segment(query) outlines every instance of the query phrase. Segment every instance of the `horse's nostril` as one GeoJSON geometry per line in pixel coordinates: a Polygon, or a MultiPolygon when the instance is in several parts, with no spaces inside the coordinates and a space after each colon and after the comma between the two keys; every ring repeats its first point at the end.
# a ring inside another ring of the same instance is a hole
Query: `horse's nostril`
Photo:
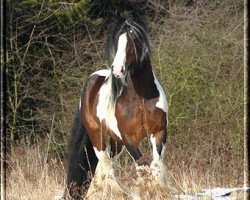
{"type": "Polygon", "coordinates": [[[125,70],[123,65],[121,68],[121,71],[119,72],[124,73],[125,70]]]}
{"type": "Polygon", "coordinates": [[[112,64],[111,69],[112,73],[113,71],[114,66],[112,64]]]}

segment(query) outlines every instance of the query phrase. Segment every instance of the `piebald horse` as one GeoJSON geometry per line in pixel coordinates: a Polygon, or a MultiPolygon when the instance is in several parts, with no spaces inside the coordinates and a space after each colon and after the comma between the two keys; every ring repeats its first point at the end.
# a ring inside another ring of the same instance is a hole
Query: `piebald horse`
{"type": "Polygon", "coordinates": [[[90,174],[95,177],[104,177],[107,173],[111,174],[114,173],[112,163],[112,159],[117,159],[125,146],[137,166],[146,165],[148,164],[155,178],[165,184],[166,178],[163,166],[163,161],[164,147],[166,143],[167,130],[166,129],[168,121],[167,116],[168,107],[165,93],[163,89],[152,70],[150,58],[150,44],[145,21],[141,18],[129,17],[118,20],[109,33],[106,44],[106,50],[112,64],[110,68],[94,72],[87,81],[82,91],[79,107],[75,119],[69,144],[67,184],[70,195],[76,199],[81,199],[81,193],[80,188],[87,188],[91,180],[90,174]],[[140,159],[142,155],[139,149],[139,144],[145,137],[149,137],[152,145],[153,159],[151,163],[147,163],[140,159]],[[73,189],[76,185],[77,190],[73,189]]]}

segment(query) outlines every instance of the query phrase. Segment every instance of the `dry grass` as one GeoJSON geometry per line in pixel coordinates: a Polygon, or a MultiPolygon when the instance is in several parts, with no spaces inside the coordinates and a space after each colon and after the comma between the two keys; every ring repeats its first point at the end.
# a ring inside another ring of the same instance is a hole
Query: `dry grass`
{"type": "Polygon", "coordinates": [[[46,200],[53,199],[56,194],[62,194],[64,185],[64,175],[65,171],[62,162],[59,160],[52,160],[48,163],[46,160],[46,156],[38,146],[34,147],[28,147],[22,146],[15,149],[10,158],[9,163],[9,167],[7,171],[7,181],[6,188],[7,200],[29,200],[33,199],[46,200]]]}
{"type": "MultiPolygon", "coordinates": [[[[190,194],[198,192],[205,188],[216,187],[227,187],[242,186],[242,180],[235,180],[236,175],[239,173],[237,168],[222,172],[219,167],[224,167],[219,163],[223,162],[223,155],[219,156],[217,155],[212,159],[214,163],[212,168],[206,167],[199,164],[200,159],[196,150],[194,151],[191,163],[187,163],[188,157],[184,158],[182,157],[186,155],[177,148],[173,149],[176,145],[176,140],[179,138],[173,138],[169,143],[166,164],[169,170],[171,183],[168,188],[162,188],[153,184],[148,173],[145,173],[142,179],[138,179],[134,166],[128,163],[123,167],[119,162],[117,166],[119,178],[126,188],[133,192],[137,191],[145,200],[152,199],[174,199],[173,195],[170,194],[175,191],[179,194],[190,194]]],[[[15,148],[9,159],[9,167],[7,173],[7,185],[6,190],[7,196],[7,200],[32,200],[30,199],[46,200],[53,199],[57,195],[63,194],[65,183],[65,167],[62,159],[48,159],[45,151],[41,149],[38,145],[29,147],[24,145],[15,148]]],[[[123,194],[123,199],[130,199],[132,198],[123,194]]],[[[107,198],[105,199],[117,199],[117,197],[107,198]]]]}
{"type": "MultiPolygon", "coordinates": [[[[6,190],[7,196],[7,200],[29,200],[33,199],[44,200],[53,199],[57,195],[63,194],[65,183],[64,181],[65,177],[65,168],[63,162],[55,159],[49,162],[46,162],[46,155],[38,146],[32,147],[23,146],[21,147],[17,147],[10,157],[9,164],[9,168],[7,174],[7,185],[6,190]]],[[[143,199],[172,199],[171,191],[170,188],[154,187],[152,181],[148,175],[147,172],[143,173],[142,178],[139,179],[136,173],[134,166],[128,166],[122,167],[117,165],[120,180],[129,191],[136,192],[143,196],[143,199]]],[[[131,199],[131,196],[123,195],[121,199],[131,199]]],[[[117,199],[117,196],[109,196],[104,199],[117,199]]],[[[99,190],[99,194],[95,195],[95,197],[99,195],[102,200],[104,197],[99,190]]]]}

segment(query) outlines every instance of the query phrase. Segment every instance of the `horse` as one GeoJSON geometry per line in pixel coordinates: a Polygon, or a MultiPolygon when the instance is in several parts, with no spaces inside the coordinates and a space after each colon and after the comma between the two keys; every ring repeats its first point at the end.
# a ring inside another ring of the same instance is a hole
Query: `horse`
{"type": "Polygon", "coordinates": [[[165,93],[152,69],[151,60],[151,50],[146,21],[142,17],[134,16],[122,17],[118,19],[109,32],[106,42],[106,51],[112,64],[108,69],[104,69],[97,71],[90,75],[82,90],[80,101],[76,114],[69,143],[67,182],[68,190],[71,196],[76,199],[81,199],[82,192],[80,188],[88,188],[91,181],[91,177],[102,177],[106,175],[108,168],[110,173],[114,173],[112,163],[112,159],[118,159],[125,147],[138,167],[146,165],[149,166],[156,179],[165,184],[167,182],[163,168],[163,156],[167,137],[168,111],[168,106],[165,93]],[[151,163],[143,161],[139,146],[140,142],[146,137],[150,137],[153,158],[151,163]],[[75,185],[77,189],[73,189],[75,185]]]}

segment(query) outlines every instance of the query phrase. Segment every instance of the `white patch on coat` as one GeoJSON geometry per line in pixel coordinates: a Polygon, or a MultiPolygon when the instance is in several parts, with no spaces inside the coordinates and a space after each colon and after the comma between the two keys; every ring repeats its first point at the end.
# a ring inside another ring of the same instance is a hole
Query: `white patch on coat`
{"type": "Polygon", "coordinates": [[[109,77],[111,73],[111,70],[109,69],[104,69],[96,71],[90,75],[92,76],[93,75],[97,75],[107,77],[109,77]]]}
{"type": "Polygon", "coordinates": [[[168,105],[165,93],[162,87],[157,79],[155,75],[154,76],[154,81],[160,94],[160,96],[158,102],[156,103],[156,107],[160,108],[161,109],[165,112],[168,113],[168,105]]]}
{"type": "Polygon", "coordinates": [[[160,156],[157,150],[156,143],[156,139],[155,136],[154,138],[152,134],[150,137],[151,145],[152,143],[153,153],[153,161],[154,161],[158,162],[156,161],[160,160],[161,157],[160,156]]]}
{"type": "Polygon", "coordinates": [[[121,134],[118,127],[118,123],[116,118],[115,115],[115,105],[110,105],[111,99],[111,78],[109,78],[101,87],[99,91],[99,96],[97,108],[97,117],[99,118],[100,122],[105,121],[107,127],[111,130],[121,139],[122,139],[121,134]]]}
{"type": "Polygon", "coordinates": [[[125,75],[121,72],[123,67],[125,67],[126,59],[126,49],[128,40],[127,39],[127,33],[123,33],[123,34],[119,36],[117,50],[114,60],[112,64],[113,68],[113,74],[119,76],[119,77],[123,77],[125,75]]]}
{"type": "Polygon", "coordinates": [[[156,107],[160,108],[161,109],[166,113],[167,121],[167,127],[169,123],[168,122],[168,105],[166,95],[161,85],[154,74],[154,81],[156,85],[158,92],[159,90],[159,96],[160,94],[158,102],[156,103],[156,107]]]}
{"type": "MultiPolygon", "coordinates": [[[[109,69],[104,69],[96,71],[89,76],[91,76],[96,75],[104,77],[106,77],[106,78],[110,76],[111,74],[111,70],[109,69]]],[[[79,105],[79,109],[81,109],[81,99],[80,97],[79,105]]]]}

